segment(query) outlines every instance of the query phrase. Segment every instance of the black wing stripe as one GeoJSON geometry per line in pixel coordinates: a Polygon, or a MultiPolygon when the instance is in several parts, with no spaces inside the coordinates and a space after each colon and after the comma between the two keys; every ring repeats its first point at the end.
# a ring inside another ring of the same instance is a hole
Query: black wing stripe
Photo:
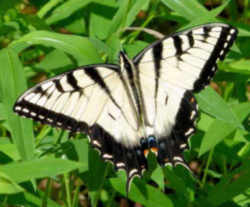
{"type": "Polygon", "coordinates": [[[29,111],[23,110],[18,110],[18,111],[14,109],[19,115],[34,119],[34,120],[39,121],[44,124],[48,124],[54,127],[59,127],[64,129],[69,130],[74,133],[75,132],[80,132],[87,133],[88,127],[87,123],[78,121],[73,118],[64,115],[44,108],[37,105],[24,100],[21,102],[16,104],[15,107],[21,107],[24,109],[29,109],[29,111]],[[37,115],[33,116],[31,112],[35,113],[37,115]],[[56,121],[55,119],[56,116],[56,121]]]}
{"type": "MultiPolygon", "coordinates": [[[[134,77],[134,73],[133,73],[131,64],[128,60],[125,54],[121,53],[121,54],[123,58],[124,64],[124,68],[127,74],[129,83],[132,91],[133,93],[137,108],[139,114],[143,113],[142,112],[141,105],[140,101],[139,94],[138,90],[134,81],[136,78],[134,77]]],[[[126,84],[126,83],[122,76],[120,76],[124,85],[126,84]]],[[[126,85],[125,87],[127,88],[126,85]]]]}
{"type": "Polygon", "coordinates": [[[109,89],[106,85],[103,79],[100,75],[98,71],[96,70],[94,69],[96,68],[86,68],[84,71],[86,75],[90,78],[95,82],[110,95],[111,94],[109,89]]]}
{"type": "Polygon", "coordinates": [[[154,47],[153,48],[154,67],[155,71],[155,78],[154,76],[155,80],[155,99],[158,93],[159,82],[160,74],[161,64],[162,60],[163,46],[162,42],[158,44],[154,47]]]}
{"type": "Polygon", "coordinates": [[[209,36],[210,30],[211,32],[211,27],[205,27],[207,26],[203,27],[204,35],[204,40],[206,40],[209,36]]]}
{"type": "MultiPolygon", "coordinates": [[[[172,132],[174,136],[177,140],[175,140],[178,146],[184,146],[183,144],[187,143],[188,138],[195,132],[195,121],[198,115],[198,106],[194,96],[191,91],[186,91],[180,103],[180,108],[176,116],[175,124],[173,127],[172,132]]],[[[187,146],[186,144],[186,147],[181,147],[183,151],[187,146]]]]}
{"type": "Polygon", "coordinates": [[[194,45],[194,39],[192,31],[191,31],[187,33],[187,35],[189,42],[190,47],[193,47],[194,45]]]}
{"type": "MultiPolygon", "coordinates": [[[[112,95],[109,87],[108,87],[103,79],[97,70],[94,69],[96,68],[86,68],[84,71],[86,75],[90,78],[96,83],[104,90],[115,105],[120,109],[121,109],[119,105],[115,100],[112,95]]],[[[117,70],[116,72],[118,72],[117,70]]]]}
{"type": "Polygon", "coordinates": [[[171,38],[173,38],[176,51],[176,56],[177,56],[181,55],[183,51],[182,48],[182,39],[178,36],[174,36],[171,38]]]}
{"type": "Polygon", "coordinates": [[[66,77],[67,77],[67,78],[68,85],[69,83],[74,90],[79,90],[80,88],[77,83],[77,81],[73,74],[73,72],[69,72],[71,73],[68,73],[66,77]]]}
{"type": "Polygon", "coordinates": [[[57,90],[62,93],[65,92],[60,82],[60,79],[56,79],[53,81],[57,90]]]}
{"type": "Polygon", "coordinates": [[[195,81],[194,86],[194,92],[198,92],[199,91],[203,88],[209,83],[211,79],[214,75],[217,69],[216,63],[218,59],[223,60],[230,47],[231,47],[237,35],[237,30],[233,29],[231,28],[233,27],[222,27],[222,30],[219,38],[212,53],[203,68],[199,79],[195,81]],[[234,31],[233,35],[229,33],[232,31],[234,31]],[[230,40],[226,39],[231,35],[230,40]],[[227,46],[225,48],[224,46],[227,42],[227,46]]]}

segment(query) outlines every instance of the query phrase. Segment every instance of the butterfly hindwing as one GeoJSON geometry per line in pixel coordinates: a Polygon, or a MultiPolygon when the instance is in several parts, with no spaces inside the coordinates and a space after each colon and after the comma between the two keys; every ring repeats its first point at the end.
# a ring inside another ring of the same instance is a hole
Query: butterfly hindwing
{"type": "Polygon", "coordinates": [[[108,88],[96,79],[104,79],[115,74],[117,69],[114,65],[95,65],[90,67],[80,68],[60,75],[45,81],[35,86],[24,93],[17,101],[14,107],[14,111],[21,115],[31,118],[37,121],[57,127],[69,130],[73,132],[81,131],[81,133],[85,127],[95,122],[98,118],[98,110],[101,110],[106,101],[109,97],[109,93],[104,91],[109,90],[108,88]],[[97,91],[97,87],[99,94],[99,107],[95,109],[95,113],[92,113],[93,109],[89,106],[96,104],[93,94],[93,92],[97,91]]]}

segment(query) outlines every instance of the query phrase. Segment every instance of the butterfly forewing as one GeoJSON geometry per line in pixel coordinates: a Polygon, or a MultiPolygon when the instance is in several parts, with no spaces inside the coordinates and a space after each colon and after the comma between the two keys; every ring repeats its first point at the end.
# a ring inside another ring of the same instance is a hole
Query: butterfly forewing
{"type": "MultiPolygon", "coordinates": [[[[15,104],[14,111],[19,114],[50,125],[62,128],[67,129],[73,132],[82,131],[83,127],[87,126],[91,126],[103,117],[103,111],[110,114],[115,113],[112,117],[116,117],[117,112],[124,115],[121,108],[123,104],[122,102],[118,103],[114,98],[115,92],[122,87],[121,82],[118,78],[119,67],[114,65],[94,65],[77,69],[60,75],[41,83],[30,89],[19,98],[15,104]]],[[[125,118],[130,120],[128,127],[132,127],[136,128],[136,122],[131,113],[125,118]]],[[[112,129],[106,125],[110,122],[103,123],[101,125],[107,126],[107,130],[112,129]]],[[[129,111],[129,104],[127,108],[129,111]]]]}
{"type": "Polygon", "coordinates": [[[154,43],[137,55],[134,59],[135,64],[140,68],[140,72],[146,76],[155,77],[157,86],[161,80],[162,81],[187,90],[199,91],[200,90],[209,83],[209,81],[213,76],[216,70],[216,62],[220,59],[222,61],[236,37],[237,33],[237,29],[225,24],[215,23],[213,24],[204,25],[186,31],[177,33],[154,43]]]}

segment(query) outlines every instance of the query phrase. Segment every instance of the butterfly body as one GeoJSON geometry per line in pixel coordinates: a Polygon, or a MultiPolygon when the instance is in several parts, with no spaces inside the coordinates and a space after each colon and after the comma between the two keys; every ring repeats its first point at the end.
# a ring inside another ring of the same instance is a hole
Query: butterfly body
{"type": "Polygon", "coordinates": [[[198,112],[198,108],[193,92],[198,92],[206,86],[214,75],[217,68],[216,64],[218,60],[223,60],[236,37],[238,31],[228,24],[212,23],[174,34],[156,42],[146,48],[131,60],[127,56],[125,52],[121,52],[119,56],[120,60],[120,65],[106,64],[100,64],[85,66],[62,74],[41,83],[28,90],[15,102],[14,111],[20,115],[31,118],[37,121],[74,132],[86,133],[89,137],[91,145],[100,151],[103,159],[113,162],[116,169],[123,169],[127,172],[128,184],[135,175],[141,176],[143,171],[147,168],[147,156],[150,150],[155,154],[160,165],[171,164],[175,165],[181,164],[187,167],[182,156],[183,150],[187,148],[187,140],[195,131],[195,122],[198,112]]]}

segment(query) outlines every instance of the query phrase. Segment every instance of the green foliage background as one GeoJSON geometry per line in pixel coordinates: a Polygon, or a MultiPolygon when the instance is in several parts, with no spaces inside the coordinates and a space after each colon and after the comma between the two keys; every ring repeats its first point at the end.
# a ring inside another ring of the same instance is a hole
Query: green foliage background
{"type": "Polygon", "coordinates": [[[40,206],[56,207],[61,206],[73,207],[82,206],[126,206],[169,207],[176,206],[245,207],[250,206],[250,135],[249,131],[250,95],[249,79],[250,75],[250,12],[248,0],[128,0],[45,0],[41,1],[31,0],[0,0],[0,7],[0,156],[0,206],[23,206],[27,207],[40,206]],[[68,133],[19,117],[13,113],[12,108],[17,97],[28,88],[39,82],[62,72],[84,65],[104,62],[117,63],[118,53],[123,47],[131,58],[147,45],[153,42],[154,38],[148,34],[139,30],[127,31],[128,27],[146,27],[165,34],[209,22],[225,22],[237,27],[239,31],[237,40],[225,61],[219,64],[219,69],[211,85],[216,91],[209,87],[196,95],[201,110],[197,133],[190,140],[190,150],[185,152],[185,157],[194,171],[193,175],[182,167],[161,169],[156,163],[153,156],[149,158],[150,168],[142,179],[134,179],[127,201],[125,189],[126,178],[124,172],[115,172],[111,164],[102,162],[97,153],[89,145],[85,135],[78,135],[73,139],[68,139],[68,133]]]}

